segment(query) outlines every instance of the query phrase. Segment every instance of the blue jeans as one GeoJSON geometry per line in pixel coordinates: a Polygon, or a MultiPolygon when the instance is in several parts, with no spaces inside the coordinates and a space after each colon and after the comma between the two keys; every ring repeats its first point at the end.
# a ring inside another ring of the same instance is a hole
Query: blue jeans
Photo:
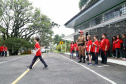
{"type": "Polygon", "coordinates": [[[116,48],[116,57],[118,57],[118,55],[120,52],[120,57],[122,57],[122,52],[120,48],[116,48]],[[118,53],[118,52],[119,52],[119,53],[118,53]]]}
{"type": "Polygon", "coordinates": [[[71,54],[70,52],[70,59],[72,54],[72,59],[73,57],[74,50],[72,50],[71,54]]]}
{"type": "Polygon", "coordinates": [[[76,58],[80,57],[79,56],[79,51],[76,51],[76,58]]]}

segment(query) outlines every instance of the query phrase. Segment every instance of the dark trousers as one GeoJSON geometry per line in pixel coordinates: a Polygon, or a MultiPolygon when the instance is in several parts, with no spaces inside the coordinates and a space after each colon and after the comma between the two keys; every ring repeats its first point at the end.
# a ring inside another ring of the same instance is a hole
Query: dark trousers
{"type": "Polygon", "coordinates": [[[116,56],[116,50],[113,50],[113,56],[116,56]]]}
{"type": "Polygon", "coordinates": [[[93,53],[95,52],[92,53],[94,57],[94,61],[96,65],[97,64],[98,66],[98,53],[93,53]]]}
{"type": "Polygon", "coordinates": [[[34,56],[34,57],[30,66],[31,68],[39,57],[40,61],[45,65],[43,66],[47,66],[47,65],[44,60],[41,56],[34,56]]]}
{"type": "Polygon", "coordinates": [[[7,51],[5,51],[5,56],[7,56],[7,51]]]}
{"type": "Polygon", "coordinates": [[[124,50],[125,57],[126,59],[126,47],[124,50]]]}
{"type": "Polygon", "coordinates": [[[102,63],[106,64],[107,62],[107,52],[103,51],[101,51],[101,53],[102,63]]]}
{"type": "Polygon", "coordinates": [[[118,55],[120,52],[120,57],[122,57],[122,53],[121,48],[116,48],[116,57],[118,57],[118,55]],[[118,53],[118,52],[119,52],[119,53],[118,53]]]}
{"type": "Polygon", "coordinates": [[[4,56],[4,50],[2,53],[2,56],[4,56]]]}
{"type": "Polygon", "coordinates": [[[2,52],[0,50],[0,56],[2,56],[2,52]]]}

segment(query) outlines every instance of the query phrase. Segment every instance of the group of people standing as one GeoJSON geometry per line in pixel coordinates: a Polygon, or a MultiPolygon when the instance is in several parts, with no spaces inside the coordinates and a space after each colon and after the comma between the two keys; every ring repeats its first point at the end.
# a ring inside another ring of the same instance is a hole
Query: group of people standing
{"type": "MultiPolygon", "coordinates": [[[[92,60],[94,61],[93,65],[98,65],[98,57],[100,54],[102,59],[101,63],[103,64],[107,64],[107,57],[110,56],[110,43],[105,33],[102,34],[102,39],[98,40],[98,36],[96,35],[93,36],[93,40],[92,41],[91,35],[87,35],[87,37],[83,36],[83,31],[78,32],[80,33],[80,37],[79,35],[78,39],[74,45],[74,43],[72,40],[70,47],[70,58],[74,58],[73,55],[74,52],[76,52],[76,59],[80,59],[79,62],[79,63],[81,62],[85,63],[85,61],[86,55],[87,55],[88,65],[92,65],[92,60]]],[[[124,43],[123,40],[121,40],[119,35],[113,37],[113,45],[112,50],[115,57],[117,58],[118,54],[120,53],[121,58],[122,56],[121,46],[123,43],[123,47],[125,51],[125,58],[122,59],[126,59],[126,36],[124,33],[122,36],[124,39],[124,43]]]]}
{"type": "Polygon", "coordinates": [[[2,45],[1,47],[0,45],[0,56],[5,57],[7,56],[7,49],[6,45],[2,45]]]}
{"type": "Polygon", "coordinates": [[[112,40],[113,44],[112,50],[113,54],[113,57],[116,58],[121,57],[119,58],[125,59],[126,59],[126,34],[122,34],[122,36],[124,40],[124,42],[119,35],[113,36],[112,40]],[[125,57],[123,58],[123,54],[122,56],[123,51],[124,50],[125,57]],[[120,57],[119,55],[120,53],[120,57]]]}

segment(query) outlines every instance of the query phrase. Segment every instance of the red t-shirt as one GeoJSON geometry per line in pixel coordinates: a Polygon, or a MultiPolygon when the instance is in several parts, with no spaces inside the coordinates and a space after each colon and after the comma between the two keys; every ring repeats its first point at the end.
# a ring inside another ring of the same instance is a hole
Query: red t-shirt
{"type": "Polygon", "coordinates": [[[92,46],[91,48],[92,44],[92,40],[91,40],[87,42],[87,51],[91,51],[91,50],[92,46]],[[90,49],[89,47],[90,45],[90,49]]]}
{"type": "Polygon", "coordinates": [[[3,52],[4,51],[4,47],[2,46],[0,46],[0,51],[3,52]]]}
{"type": "MultiPolygon", "coordinates": [[[[41,56],[41,49],[39,49],[36,53],[36,56],[41,56]]],[[[39,43],[36,43],[35,45],[35,49],[36,51],[39,47],[40,48],[40,47],[39,43]]]]}
{"type": "Polygon", "coordinates": [[[95,41],[94,42],[95,45],[93,45],[93,51],[94,53],[98,53],[99,51],[99,41],[97,40],[95,41]],[[96,45],[98,46],[95,46],[96,45]]]}
{"type": "Polygon", "coordinates": [[[5,46],[4,51],[7,51],[7,47],[6,48],[5,46]]]}
{"type": "Polygon", "coordinates": [[[110,43],[108,39],[106,39],[107,51],[108,51],[110,47],[110,43]]]}
{"type": "Polygon", "coordinates": [[[124,42],[120,39],[116,39],[115,46],[115,48],[121,48],[121,43],[122,43],[124,42]]]}
{"type": "Polygon", "coordinates": [[[74,44],[74,46],[76,49],[77,52],[79,49],[77,44],[74,44]]]}
{"type": "Polygon", "coordinates": [[[74,44],[71,44],[70,46],[71,50],[74,50],[74,44]]]}
{"type": "Polygon", "coordinates": [[[106,44],[105,39],[102,39],[100,47],[102,51],[105,51],[105,48],[106,44]]]}

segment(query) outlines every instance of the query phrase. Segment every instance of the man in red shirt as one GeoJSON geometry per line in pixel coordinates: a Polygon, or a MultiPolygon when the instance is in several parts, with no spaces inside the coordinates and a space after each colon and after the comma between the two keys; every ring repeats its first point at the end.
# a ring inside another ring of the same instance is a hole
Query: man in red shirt
{"type": "Polygon", "coordinates": [[[32,67],[38,58],[39,58],[42,63],[44,64],[44,68],[47,68],[48,66],[45,62],[41,56],[41,51],[39,43],[38,44],[39,38],[37,37],[35,37],[34,41],[36,42],[35,47],[35,51],[36,49],[35,55],[30,66],[26,66],[30,69],[32,69],[32,67]]]}
{"type": "Polygon", "coordinates": [[[101,47],[101,54],[102,62],[100,62],[106,64],[107,62],[107,52],[110,46],[109,44],[109,40],[106,38],[106,34],[104,34],[106,33],[102,34],[102,36],[103,40],[102,38],[100,49],[101,47]]]}
{"type": "Polygon", "coordinates": [[[4,46],[5,58],[7,55],[7,48],[4,44],[4,46]]]}
{"type": "Polygon", "coordinates": [[[95,59],[94,58],[95,64],[93,65],[98,65],[98,59],[99,47],[99,41],[97,40],[98,36],[94,36],[93,49],[92,53],[93,51],[93,55],[95,59]]]}

